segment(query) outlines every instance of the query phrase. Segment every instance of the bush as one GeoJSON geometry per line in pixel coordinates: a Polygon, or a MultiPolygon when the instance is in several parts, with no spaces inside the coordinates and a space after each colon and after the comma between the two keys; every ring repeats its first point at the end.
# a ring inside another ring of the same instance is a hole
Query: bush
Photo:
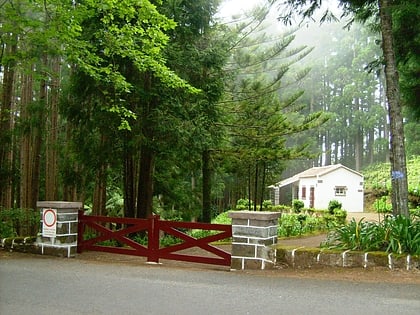
{"type": "Polygon", "coordinates": [[[0,236],[1,238],[21,236],[26,236],[35,235],[38,231],[40,223],[40,214],[38,210],[15,208],[17,209],[0,209],[0,236]]]}
{"type": "Polygon", "coordinates": [[[377,213],[391,213],[392,211],[392,206],[389,202],[388,204],[388,198],[387,196],[383,196],[375,200],[374,205],[374,207],[377,213]]]}
{"type": "Polygon", "coordinates": [[[213,219],[211,223],[216,224],[230,224],[232,223],[232,219],[228,217],[228,211],[221,213],[213,219]]]}
{"type": "Polygon", "coordinates": [[[285,213],[286,211],[286,213],[291,212],[291,207],[286,205],[274,205],[276,206],[272,206],[271,210],[273,211],[285,213]]]}
{"type": "Polygon", "coordinates": [[[326,228],[323,217],[315,216],[307,214],[299,213],[301,214],[283,214],[279,220],[278,235],[280,237],[284,237],[299,236],[316,232],[317,231],[324,231],[326,228]]]}
{"type": "Polygon", "coordinates": [[[328,205],[328,209],[329,213],[333,215],[334,214],[334,210],[337,209],[341,209],[342,207],[342,203],[337,200],[331,200],[328,205]]]}
{"type": "Polygon", "coordinates": [[[264,200],[262,206],[263,206],[263,210],[271,210],[272,208],[272,201],[270,200],[264,200]]]}
{"type": "Polygon", "coordinates": [[[329,248],[338,248],[344,250],[377,251],[385,251],[389,253],[420,255],[420,220],[399,215],[397,216],[388,216],[381,222],[367,222],[362,219],[357,222],[353,219],[347,224],[336,229],[329,234],[324,245],[329,248]]]}
{"type": "Polygon", "coordinates": [[[296,213],[300,213],[304,206],[304,202],[300,200],[294,199],[292,202],[292,207],[294,212],[296,213]]]}
{"type": "Polygon", "coordinates": [[[239,199],[237,202],[236,206],[236,210],[248,210],[251,206],[251,209],[253,205],[251,200],[245,199],[239,199]]]}
{"type": "Polygon", "coordinates": [[[302,233],[302,226],[297,217],[295,214],[285,214],[279,219],[278,236],[281,237],[287,237],[301,235],[302,233]]]}
{"type": "Polygon", "coordinates": [[[333,215],[335,219],[336,222],[340,225],[342,225],[346,223],[347,213],[348,212],[342,209],[337,208],[333,210],[333,215]]]}

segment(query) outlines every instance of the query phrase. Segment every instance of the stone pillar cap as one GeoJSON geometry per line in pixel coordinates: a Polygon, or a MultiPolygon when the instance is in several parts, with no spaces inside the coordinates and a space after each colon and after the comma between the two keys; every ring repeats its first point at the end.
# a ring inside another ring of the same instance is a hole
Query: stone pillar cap
{"type": "Polygon", "coordinates": [[[233,219],[243,219],[264,220],[270,220],[277,219],[281,216],[281,212],[277,212],[259,211],[229,211],[228,216],[229,217],[233,219]]]}
{"type": "Polygon", "coordinates": [[[38,208],[46,208],[65,209],[82,209],[83,205],[82,202],[78,202],[60,201],[38,201],[36,205],[37,205],[38,208]]]}

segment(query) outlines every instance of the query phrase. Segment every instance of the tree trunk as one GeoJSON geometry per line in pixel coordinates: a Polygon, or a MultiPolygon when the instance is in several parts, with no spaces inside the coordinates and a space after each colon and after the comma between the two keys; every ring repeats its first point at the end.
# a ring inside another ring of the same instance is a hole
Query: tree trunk
{"type": "Polygon", "coordinates": [[[138,188],[137,203],[137,218],[146,218],[152,215],[153,195],[153,181],[154,159],[154,155],[153,150],[143,145],[141,151],[140,164],[140,168],[138,188]]]}
{"type": "Polygon", "coordinates": [[[124,180],[124,216],[126,217],[135,218],[135,187],[134,183],[135,175],[134,162],[132,154],[130,152],[126,152],[124,158],[124,176],[123,174],[124,180]]]}
{"type": "Polygon", "coordinates": [[[252,178],[251,173],[251,164],[249,164],[248,167],[248,209],[250,212],[251,208],[251,199],[252,201],[251,190],[252,190],[251,187],[252,178]]]}
{"type": "Polygon", "coordinates": [[[265,190],[266,172],[266,163],[264,160],[262,163],[262,175],[261,192],[260,207],[260,211],[263,211],[264,195],[265,190]]]}
{"type": "Polygon", "coordinates": [[[93,199],[92,214],[95,215],[106,215],[106,208],[107,174],[107,166],[105,165],[101,165],[97,172],[96,176],[94,192],[93,199]]]}
{"type": "MultiPolygon", "coordinates": [[[[0,207],[12,208],[13,204],[12,195],[12,172],[13,174],[12,165],[13,165],[12,160],[12,125],[13,123],[12,116],[13,93],[15,70],[15,62],[13,57],[8,63],[4,65],[3,74],[3,83],[0,107],[0,188],[0,207]]],[[[17,49],[17,45],[13,45],[8,49],[6,48],[8,54],[12,56],[16,54],[17,49]]]]}
{"type": "Polygon", "coordinates": [[[388,103],[388,109],[390,124],[390,142],[391,152],[390,156],[391,168],[392,196],[392,205],[394,214],[401,214],[407,216],[409,215],[408,206],[408,190],[406,160],[404,138],[404,129],[402,113],[402,108],[400,99],[399,78],[393,44],[392,27],[391,0],[379,0],[379,9],[381,21],[382,42],[385,64],[386,92],[388,103]]]}
{"type": "Polygon", "coordinates": [[[202,204],[203,209],[202,216],[202,221],[206,223],[211,223],[211,175],[212,173],[210,163],[210,151],[205,149],[202,153],[202,176],[203,184],[202,191],[203,195],[202,204]]]}
{"type": "Polygon", "coordinates": [[[375,133],[374,135],[375,130],[372,128],[371,128],[368,133],[367,152],[367,156],[366,163],[369,165],[374,163],[374,147],[375,133]]]}
{"type": "Polygon", "coordinates": [[[21,141],[21,180],[20,207],[35,209],[39,191],[40,161],[41,146],[43,117],[44,104],[46,95],[45,85],[45,81],[41,81],[40,88],[40,98],[36,107],[33,103],[33,76],[31,74],[22,76],[21,111],[22,132],[21,141]],[[33,110],[28,109],[32,106],[33,110]]]}
{"type": "MultiPolygon", "coordinates": [[[[38,105],[32,117],[35,117],[33,127],[31,131],[32,137],[31,167],[32,175],[31,182],[32,189],[30,192],[31,197],[27,208],[36,209],[36,204],[39,198],[40,183],[41,167],[41,149],[43,137],[43,133],[45,128],[45,114],[47,99],[47,83],[45,78],[42,78],[40,82],[40,88],[38,105]]],[[[42,57],[43,65],[46,65],[47,60],[47,56],[45,55],[42,57]]]]}
{"type": "Polygon", "coordinates": [[[331,154],[332,150],[331,149],[331,145],[330,132],[327,130],[325,133],[325,164],[326,166],[331,165],[332,161],[331,154]]]}
{"type": "MultiPolygon", "coordinates": [[[[63,185],[62,189],[63,193],[63,201],[80,201],[84,203],[85,195],[84,197],[85,188],[84,190],[86,178],[84,176],[80,176],[77,180],[77,173],[82,173],[80,167],[75,160],[69,159],[69,161],[63,165],[62,175],[63,181],[63,185]],[[80,196],[77,196],[79,192],[80,196]]],[[[71,144],[72,131],[75,127],[71,122],[67,122],[66,127],[66,133],[65,137],[64,154],[66,156],[70,156],[72,151],[71,144]]]]}
{"type": "Polygon", "coordinates": [[[255,166],[255,170],[254,187],[254,206],[253,204],[254,209],[252,210],[256,211],[257,209],[257,205],[258,187],[258,182],[259,172],[258,161],[256,161],[255,166]]]}
{"type": "MultiPolygon", "coordinates": [[[[354,151],[355,169],[356,171],[360,171],[362,167],[363,153],[363,131],[361,126],[360,126],[362,122],[355,119],[353,123],[355,124],[355,132],[356,132],[354,140],[353,138],[354,144],[354,151]]],[[[355,112],[360,112],[361,110],[361,100],[358,98],[356,98],[355,103],[355,112]]]]}
{"type": "Polygon", "coordinates": [[[46,151],[45,188],[45,200],[58,200],[58,158],[57,154],[58,142],[57,144],[58,136],[58,108],[60,84],[60,62],[58,56],[52,59],[52,67],[53,73],[51,91],[51,97],[48,102],[48,114],[46,136],[46,151]]]}
{"type": "Polygon", "coordinates": [[[20,118],[22,126],[20,152],[20,174],[21,181],[20,186],[20,207],[24,208],[29,202],[29,193],[31,190],[31,174],[30,151],[31,153],[30,144],[30,131],[28,126],[29,122],[29,116],[28,109],[30,100],[31,102],[32,88],[33,83],[31,74],[23,74],[21,80],[21,95],[20,118]]]}

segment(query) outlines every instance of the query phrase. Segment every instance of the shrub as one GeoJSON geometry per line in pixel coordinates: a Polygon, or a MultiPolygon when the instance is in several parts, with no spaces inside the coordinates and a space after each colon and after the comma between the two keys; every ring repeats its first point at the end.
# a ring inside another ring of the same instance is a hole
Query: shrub
{"type": "Polygon", "coordinates": [[[334,214],[334,210],[337,209],[341,209],[342,207],[342,203],[337,200],[331,200],[328,205],[328,209],[329,213],[333,215],[334,214]]]}
{"type": "Polygon", "coordinates": [[[300,213],[304,206],[304,205],[303,201],[295,199],[292,202],[292,207],[294,212],[296,213],[300,213]]]}
{"type": "Polygon", "coordinates": [[[383,223],[386,230],[386,236],[385,240],[387,244],[387,252],[402,254],[401,253],[415,254],[420,255],[420,221],[412,219],[408,217],[401,215],[394,216],[390,216],[386,217],[383,223]]]}
{"type": "Polygon", "coordinates": [[[2,238],[20,236],[27,236],[36,234],[38,230],[40,222],[40,212],[30,209],[26,209],[17,208],[13,209],[0,209],[0,237],[2,238]]]}
{"type": "Polygon", "coordinates": [[[388,204],[388,198],[387,196],[383,196],[375,200],[374,205],[375,211],[378,213],[391,213],[392,211],[392,206],[389,202],[388,204]]]}
{"type": "Polygon", "coordinates": [[[270,200],[264,200],[262,205],[263,207],[263,209],[267,209],[267,210],[272,208],[272,201],[270,200]]]}
{"type": "Polygon", "coordinates": [[[345,250],[376,251],[385,251],[391,253],[420,255],[420,221],[400,215],[396,216],[388,216],[381,222],[367,222],[362,219],[356,222],[353,218],[349,223],[330,232],[324,245],[329,248],[337,248],[345,250]]]}
{"type": "Polygon", "coordinates": [[[301,229],[302,227],[296,215],[292,214],[287,214],[285,215],[281,215],[283,216],[279,219],[278,236],[283,237],[288,237],[292,236],[301,235],[302,233],[301,229]]]}
{"type": "Polygon", "coordinates": [[[271,210],[274,211],[285,213],[286,212],[291,212],[291,207],[286,205],[275,205],[277,206],[272,206],[271,210]]]}
{"type": "Polygon", "coordinates": [[[337,208],[333,210],[333,215],[335,219],[336,222],[340,225],[342,225],[346,223],[347,213],[348,212],[342,209],[337,208]]]}
{"type": "Polygon", "coordinates": [[[420,219],[420,207],[413,209],[410,210],[410,214],[413,218],[414,220],[415,218],[420,219]]]}
{"type": "Polygon", "coordinates": [[[228,211],[221,213],[213,219],[211,223],[218,224],[231,224],[232,220],[232,219],[228,217],[228,211]]]}
{"type": "Polygon", "coordinates": [[[298,214],[283,214],[279,220],[278,235],[279,237],[283,237],[298,236],[312,233],[316,231],[322,231],[326,229],[326,226],[322,217],[305,214],[302,213],[298,214]]]}
{"type": "Polygon", "coordinates": [[[253,206],[252,202],[248,199],[239,199],[237,202],[236,206],[236,210],[246,210],[253,206]]]}

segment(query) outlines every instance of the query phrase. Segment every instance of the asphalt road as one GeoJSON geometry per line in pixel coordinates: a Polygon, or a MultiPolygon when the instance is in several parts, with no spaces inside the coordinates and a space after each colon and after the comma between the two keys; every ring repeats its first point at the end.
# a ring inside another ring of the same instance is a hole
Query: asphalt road
{"type": "Polygon", "coordinates": [[[11,257],[0,259],[0,315],[99,314],[156,314],[160,315],[193,314],[203,315],[208,314],[331,314],[420,314],[420,284],[369,283],[363,282],[287,278],[264,274],[258,275],[232,271],[188,269],[184,268],[168,268],[163,266],[135,265],[112,263],[102,263],[72,259],[62,259],[30,256],[15,258],[11,257]]]}

